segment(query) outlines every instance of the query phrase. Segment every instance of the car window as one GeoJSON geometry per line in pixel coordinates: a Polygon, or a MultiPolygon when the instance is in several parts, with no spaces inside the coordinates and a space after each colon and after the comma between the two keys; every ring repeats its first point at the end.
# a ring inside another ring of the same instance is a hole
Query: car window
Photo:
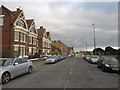
{"type": "Polygon", "coordinates": [[[14,63],[22,64],[21,63],[20,58],[17,58],[14,63]]]}
{"type": "Polygon", "coordinates": [[[8,60],[4,60],[2,63],[2,66],[8,66],[13,64],[14,59],[6,59],[8,60]]]}
{"type": "Polygon", "coordinates": [[[28,62],[27,61],[27,60],[23,58],[19,58],[21,62],[22,63],[28,62]]]}

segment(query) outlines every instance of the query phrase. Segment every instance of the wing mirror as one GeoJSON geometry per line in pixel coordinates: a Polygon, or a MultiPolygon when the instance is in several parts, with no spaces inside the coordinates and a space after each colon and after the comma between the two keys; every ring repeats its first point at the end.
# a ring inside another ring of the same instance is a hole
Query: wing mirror
{"type": "Polygon", "coordinates": [[[14,65],[18,65],[18,63],[14,63],[14,65]]]}

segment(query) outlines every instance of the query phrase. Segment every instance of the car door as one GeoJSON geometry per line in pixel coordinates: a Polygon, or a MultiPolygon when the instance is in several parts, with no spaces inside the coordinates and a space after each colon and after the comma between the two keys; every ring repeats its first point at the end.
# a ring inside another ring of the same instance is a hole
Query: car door
{"type": "Polygon", "coordinates": [[[102,62],[102,58],[103,57],[99,58],[98,62],[98,66],[101,67],[102,62]]]}
{"type": "Polygon", "coordinates": [[[21,62],[19,58],[16,58],[13,64],[12,73],[14,77],[21,75],[22,71],[21,73],[21,62]],[[19,64],[14,64],[17,63],[19,64]]]}
{"type": "Polygon", "coordinates": [[[22,73],[26,73],[28,70],[28,61],[26,59],[22,58],[20,58],[21,63],[22,73]]]}

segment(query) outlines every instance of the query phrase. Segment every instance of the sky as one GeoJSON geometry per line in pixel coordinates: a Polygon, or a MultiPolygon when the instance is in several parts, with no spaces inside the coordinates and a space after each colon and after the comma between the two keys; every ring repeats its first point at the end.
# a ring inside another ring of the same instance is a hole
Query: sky
{"type": "Polygon", "coordinates": [[[52,40],[59,40],[63,41],[66,45],[74,47],[76,51],[85,50],[87,45],[87,50],[92,50],[93,48],[94,42],[93,44],[94,34],[94,30],[92,24],[96,25],[95,26],[95,30],[96,46],[98,48],[103,48],[103,49],[108,46],[113,46],[111,47],[117,48],[118,46],[118,3],[114,0],[109,0],[110,2],[107,0],[104,0],[104,2],[95,2],[95,0],[93,0],[90,2],[86,1],[88,0],[84,0],[77,2],[71,1],[73,0],[67,1],[62,1],[54,0],[51,2],[49,2],[45,0],[45,2],[32,0],[24,2],[22,1],[19,2],[19,0],[17,2],[13,0],[12,2],[7,2],[5,1],[0,3],[1,5],[5,5],[7,7],[11,10],[16,10],[16,8],[21,7],[21,9],[23,9],[25,16],[28,19],[34,18],[35,20],[36,27],[39,28],[40,26],[44,26],[46,29],[46,31],[50,31],[52,40]]]}

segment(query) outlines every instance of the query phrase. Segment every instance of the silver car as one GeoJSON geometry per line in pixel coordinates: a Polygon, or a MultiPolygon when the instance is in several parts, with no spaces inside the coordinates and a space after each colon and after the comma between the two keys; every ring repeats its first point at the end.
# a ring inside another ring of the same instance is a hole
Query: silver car
{"type": "Polygon", "coordinates": [[[57,61],[57,57],[55,56],[49,56],[47,60],[46,58],[46,64],[51,63],[56,63],[57,61]]]}
{"type": "Polygon", "coordinates": [[[33,67],[33,66],[32,62],[23,58],[10,58],[12,59],[8,59],[3,61],[1,66],[0,67],[0,80],[2,84],[4,84],[8,83],[11,79],[23,74],[28,73],[32,73],[33,67]]]}
{"type": "Polygon", "coordinates": [[[95,55],[91,55],[89,61],[91,63],[98,63],[99,56],[95,55]]]}

